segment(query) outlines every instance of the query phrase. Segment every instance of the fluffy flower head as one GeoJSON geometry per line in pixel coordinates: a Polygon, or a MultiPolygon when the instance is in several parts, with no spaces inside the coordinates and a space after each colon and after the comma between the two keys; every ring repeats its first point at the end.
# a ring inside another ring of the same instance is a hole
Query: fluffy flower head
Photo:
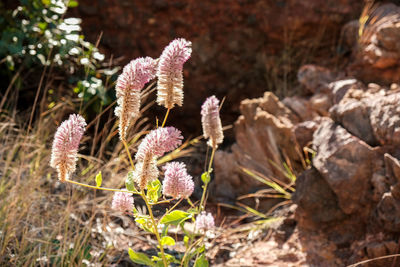
{"type": "Polygon", "coordinates": [[[207,213],[203,211],[202,213],[197,216],[196,221],[196,228],[200,230],[204,230],[211,229],[215,227],[214,219],[211,213],[207,213]]]}
{"type": "Polygon", "coordinates": [[[126,131],[129,125],[129,120],[134,117],[138,116],[140,108],[140,94],[145,84],[155,77],[157,62],[150,57],[143,58],[138,58],[132,61],[124,67],[122,74],[118,77],[116,86],[117,106],[114,113],[120,118],[119,130],[121,139],[125,139],[126,135],[126,131]]]}
{"type": "Polygon", "coordinates": [[[173,127],[166,127],[162,128],[158,128],[148,133],[139,146],[135,158],[140,161],[143,161],[147,154],[148,155],[159,157],[165,153],[173,150],[177,148],[182,142],[183,138],[180,131],[173,127]]]}
{"type": "Polygon", "coordinates": [[[212,97],[207,98],[203,104],[201,108],[202,123],[203,133],[205,138],[209,138],[208,145],[214,148],[218,147],[218,144],[222,143],[224,138],[223,134],[221,121],[219,113],[219,100],[214,96],[210,96],[212,97]]]}
{"type": "Polygon", "coordinates": [[[164,168],[165,173],[165,177],[163,183],[163,195],[170,196],[174,198],[185,198],[189,197],[192,193],[194,189],[194,183],[191,176],[187,173],[186,164],[179,162],[172,162],[166,164],[164,168]]]}
{"type": "Polygon", "coordinates": [[[75,114],[71,114],[68,120],[64,121],[58,128],[54,137],[54,141],[53,141],[51,158],[50,162],[50,166],[57,169],[60,181],[64,181],[69,178],[70,173],[74,172],[76,167],[77,155],[79,144],[85,130],[86,123],[83,117],[79,115],[75,114]]]}
{"type": "Polygon", "coordinates": [[[123,192],[115,192],[113,197],[112,204],[112,209],[117,210],[122,212],[131,211],[133,210],[133,206],[134,200],[131,194],[123,192]]]}
{"type": "Polygon", "coordinates": [[[158,178],[159,172],[159,171],[157,167],[157,162],[155,157],[151,157],[151,155],[147,155],[143,160],[144,161],[140,161],[135,165],[135,169],[133,175],[135,181],[139,187],[141,189],[145,189],[148,183],[158,178]]]}
{"type": "Polygon", "coordinates": [[[191,46],[191,42],[181,38],[172,41],[163,51],[161,55],[157,70],[158,83],[157,88],[157,103],[168,108],[173,108],[175,105],[182,106],[183,102],[183,73],[182,75],[183,64],[190,58],[192,50],[191,46]]]}

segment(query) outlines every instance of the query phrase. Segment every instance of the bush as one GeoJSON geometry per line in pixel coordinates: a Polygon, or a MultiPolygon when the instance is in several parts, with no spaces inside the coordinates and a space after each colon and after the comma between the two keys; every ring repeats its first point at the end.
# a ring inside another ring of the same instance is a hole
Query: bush
{"type": "MultiPolygon", "coordinates": [[[[16,77],[12,85],[19,90],[26,91],[39,82],[37,73],[50,68],[56,73],[69,78],[63,80],[86,104],[94,97],[98,97],[99,101],[91,101],[97,110],[99,106],[109,104],[113,98],[111,93],[107,92],[105,82],[119,69],[98,71],[105,57],[92,43],[85,41],[84,37],[81,32],[81,18],[64,18],[68,9],[78,5],[77,1],[59,0],[21,0],[20,5],[14,9],[6,6],[0,2],[0,29],[2,33],[0,41],[0,63],[6,65],[6,68],[1,68],[0,73],[4,89],[16,77]]],[[[3,92],[4,97],[9,92],[3,92]]]]}

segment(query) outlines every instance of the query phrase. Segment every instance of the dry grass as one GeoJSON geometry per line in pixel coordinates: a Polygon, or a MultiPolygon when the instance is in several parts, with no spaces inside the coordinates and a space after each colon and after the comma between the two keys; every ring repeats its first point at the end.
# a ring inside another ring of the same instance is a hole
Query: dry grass
{"type": "MultiPolygon", "coordinates": [[[[96,191],[58,182],[55,170],[49,167],[52,140],[57,127],[80,101],[73,99],[66,99],[50,109],[40,106],[43,111],[37,119],[33,120],[31,128],[22,122],[17,122],[23,117],[1,115],[0,120],[0,251],[0,266],[80,266],[84,263],[95,263],[95,266],[107,266],[120,260],[123,253],[132,243],[133,237],[143,243],[149,243],[129,218],[112,212],[109,207],[111,202],[112,194],[108,192],[96,191]],[[117,239],[121,239],[115,229],[120,227],[121,219],[130,234],[124,234],[120,243],[117,239]]],[[[87,133],[82,140],[77,170],[71,179],[77,181],[94,185],[95,176],[100,170],[103,174],[103,185],[107,187],[120,188],[124,186],[125,177],[130,167],[123,145],[118,140],[118,125],[112,112],[113,104],[107,108],[92,121],[88,122],[87,133]]],[[[135,153],[138,141],[151,128],[148,119],[143,117],[134,122],[128,133],[131,153],[135,153]]],[[[200,137],[186,142],[179,148],[160,159],[159,164],[190,154],[191,150],[190,146],[198,142],[200,137]]],[[[147,98],[154,90],[154,83],[143,91],[144,111],[155,103],[147,98]]],[[[39,100],[37,102],[45,105],[46,101],[39,100]]],[[[15,109],[11,114],[16,114],[15,109]]]]}

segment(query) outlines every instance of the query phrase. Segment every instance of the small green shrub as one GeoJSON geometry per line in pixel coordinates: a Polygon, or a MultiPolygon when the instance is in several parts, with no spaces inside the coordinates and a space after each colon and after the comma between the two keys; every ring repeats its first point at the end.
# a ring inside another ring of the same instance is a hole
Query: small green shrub
{"type": "Polygon", "coordinates": [[[12,10],[0,2],[0,29],[2,33],[0,39],[0,62],[4,67],[0,68],[0,75],[6,88],[16,74],[18,76],[13,86],[20,90],[27,90],[32,87],[32,80],[38,80],[37,72],[42,72],[45,67],[53,69],[56,74],[69,78],[62,80],[86,103],[91,102],[97,110],[101,105],[108,105],[113,99],[113,94],[107,92],[105,83],[119,69],[111,70],[100,70],[101,64],[105,57],[92,43],[86,41],[81,32],[81,18],[65,18],[67,10],[78,5],[78,1],[58,0],[21,0],[19,6],[12,10]],[[91,101],[95,96],[99,101],[91,101]],[[29,73],[35,74],[30,77],[29,73]]]}

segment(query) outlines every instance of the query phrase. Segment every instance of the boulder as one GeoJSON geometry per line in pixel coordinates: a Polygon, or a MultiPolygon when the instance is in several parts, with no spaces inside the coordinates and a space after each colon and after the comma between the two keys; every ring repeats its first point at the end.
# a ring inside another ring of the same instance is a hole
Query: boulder
{"type": "Polygon", "coordinates": [[[400,97],[400,92],[396,93],[389,93],[383,96],[377,95],[373,100],[371,97],[370,106],[370,120],[373,131],[376,138],[381,145],[385,145],[389,144],[398,146],[400,143],[400,107],[399,103],[400,97]]]}
{"type": "Polygon", "coordinates": [[[299,119],[301,121],[311,120],[316,117],[319,116],[318,114],[312,107],[309,100],[309,97],[293,96],[291,97],[285,97],[282,101],[282,103],[290,109],[299,119]]]}
{"type": "Polygon", "coordinates": [[[378,81],[387,83],[400,80],[400,47],[399,43],[400,37],[400,7],[390,3],[373,8],[370,8],[365,16],[366,22],[360,28],[359,33],[360,35],[353,49],[354,61],[350,64],[348,69],[351,74],[364,81],[378,81]]]}
{"type": "Polygon", "coordinates": [[[311,145],[313,139],[313,135],[315,131],[323,120],[328,118],[321,117],[317,117],[313,120],[309,120],[296,124],[293,129],[293,132],[295,136],[296,141],[300,148],[303,148],[311,145]]]}
{"type": "Polygon", "coordinates": [[[302,173],[297,179],[296,186],[296,192],[293,194],[292,199],[298,206],[296,214],[296,220],[300,223],[302,227],[311,228],[316,227],[322,223],[326,223],[336,221],[343,220],[346,216],[339,207],[337,197],[327,182],[315,168],[310,168],[302,173]]]}
{"type": "Polygon", "coordinates": [[[346,97],[336,105],[330,110],[332,119],[341,125],[348,131],[362,140],[371,145],[375,145],[377,142],[371,125],[370,118],[370,111],[367,103],[364,102],[357,99],[346,97]]]}
{"type": "Polygon", "coordinates": [[[297,146],[293,130],[294,124],[298,121],[298,117],[289,109],[272,93],[266,92],[262,98],[253,99],[249,99],[242,101],[240,108],[242,114],[235,123],[234,128],[236,143],[231,146],[231,153],[225,152],[220,152],[216,154],[215,163],[215,196],[220,199],[226,199],[231,201],[242,195],[254,192],[266,186],[260,182],[245,173],[243,168],[259,174],[270,179],[278,179],[285,182],[289,182],[282,163],[286,163],[295,170],[301,169],[302,156],[301,149],[297,146]]]}
{"type": "Polygon", "coordinates": [[[386,192],[383,196],[381,200],[377,206],[377,211],[378,217],[383,227],[386,231],[393,232],[400,232],[400,200],[396,199],[392,194],[391,192],[386,192]]]}
{"type": "Polygon", "coordinates": [[[328,88],[328,84],[335,80],[335,75],[328,69],[321,66],[315,65],[304,65],[298,70],[297,77],[299,83],[303,85],[309,92],[314,93],[322,91],[326,91],[328,88]]]}
{"type": "Polygon", "coordinates": [[[370,180],[374,171],[377,155],[373,148],[358,138],[352,135],[339,125],[330,120],[325,120],[314,133],[313,140],[313,146],[316,152],[316,155],[313,160],[313,164],[330,186],[338,198],[339,207],[347,214],[351,214],[359,211],[370,201],[371,193],[369,189],[371,187],[370,180]]]}

